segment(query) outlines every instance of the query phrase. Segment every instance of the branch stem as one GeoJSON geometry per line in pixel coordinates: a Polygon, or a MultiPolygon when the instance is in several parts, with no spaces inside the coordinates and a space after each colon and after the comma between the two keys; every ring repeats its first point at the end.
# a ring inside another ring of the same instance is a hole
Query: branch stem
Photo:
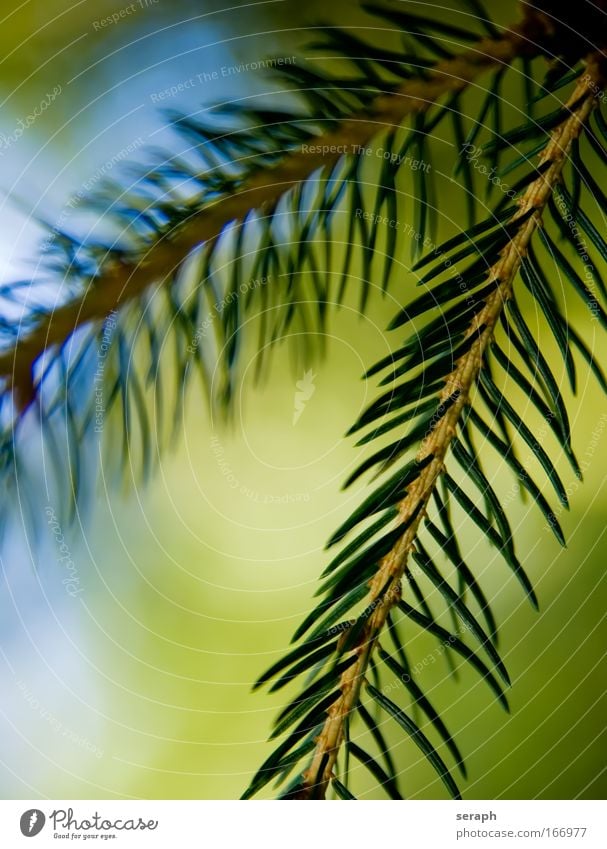
{"type": "Polygon", "coordinates": [[[524,23],[505,30],[499,39],[484,38],[458,56],[437,63],[423,79],[408,80],[394,92],[377,96],[370,110],[342,121],[338,127],[319,135],[314,144],[308,144],[287,154],[277,166],[261,171],[233,194],[223,197],[195,212],[175,230],[154,242],[136,261],[108,262],[99,275],[89,281],[87,288],[78,298],[59,307],[44,317],[37,326],[0,357],[0,375],[14,391],[15,401],[19,407],[24,408],[34,398],[33,368],[40,356],[50,348],[63,344],[80,327],[90,322],[101,322],[111,313],[153,286],[168,285],[175,271],[194,249],[205,243],[213,243],[229,223],[238,220],[242,221],[252,209],[270,209],[287,190],[306,180],[317,169],[335,165],[345,150],[354,153],[367,146],[382,129],[398,127],[408,115],[426,110],[443,95],[464,90],[475,77],[492,67],[509,65],[517,56],[538,54],[542,51],[527,33],[524,23]]]}

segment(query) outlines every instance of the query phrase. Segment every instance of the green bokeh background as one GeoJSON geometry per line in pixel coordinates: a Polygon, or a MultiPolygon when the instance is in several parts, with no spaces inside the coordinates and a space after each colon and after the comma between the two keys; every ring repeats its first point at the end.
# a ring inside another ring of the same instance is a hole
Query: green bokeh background
{"type": "MultiPolygon", "coordinates": [[[[410,247],[403,237],[397,251],[402,264],[387,299],[373,297],[367,316],[358,315],[354,296],[331,319],[324,358],[306,362],[287,345],[275,350],[263,386],[254,386],[255,345],[252,333],[243,355],[244,373],[237,414],[231,427],[213,421],[200,392],[191,392],[181,436],[149,486],[111,494],[101,485],[96,506],[83,531],[74,531],[71,544],[84,592],[77,604],[51,593],[34,603],[35,574],[22,546],[10,542],[3,553],[6,575],[2,731],[4,750],[0,767],[0,791],[5,798],[238,798],[269,749],[266,740],[283,695],[250,694],[252,681],[282,653],[311,603],[326,557],[322,551],[326,539],[357,502],[362,488],[344,495],[339,486],[360,455],[343,435],[375,389],[360,379],[365,369],[400,341],[384,331],[399,302],[411,296],[415,280],[406,270],[410,247]],[[312,367],[315,390],[296,425],[292,425],[296,382],[312,367]],[[100,756],[74,739],[85,738],[100,756]],[[25,701],[21,681],[32,697],[25,701]]],[[[560,515],[569,545],[562,551],[530,504],[514,499],[508,507],[520,555],[540,597],[540,615],[533,611],[505,566],[462,519],[459,530],[497,615],[502,655],[512,676],[511,714],[506,716],[477,678],[465,668],[454,681],[431,639],[411,631],[412,660],[431,658],[420,677],[466,757],[469,779],[460,783],[466,798],[604,798],[605,568],[605,402],[581,365],[578,397],[567,396],[578,458],[589,462],[581,486],[561,458],[557,464],[572,493],[572,513],[560,515]]],[[[184,18],[201,14],[201,4],[162,2],[98,33],[92,23],[122,7],[118,3],[85,2],[67,12],[60,1],[10,6],[0,34],[5,133],[59,81],[65,92],[11,152],[2,185],[30,205],[41,197],[45,216],[54,221],[70,193],[132,139],[161,125],[149,94],[203,70],[277,53],[288,56],[303,39],[297,26],[326,12],[323,4],[274,3],[219,13],[220,4],[203,5],[204,19],[183,25],[184,18]]],[[[38,229],[19,208],[3,206],[3,277],[22,273],[23,262],[34,255],[38,229]]],[[[404,792],[410,798],[444,798],[442,786],[412,744],[393,736],[404,792]]],[[[241,74],[237,79],[195,92],[185,106],[263,90],[267,78],[241,74]]],[[[462,225],[461,196],[455,186],[439,194],[442,233],[462,225]]],[[[600,358],[607,352],[596,326],[573,299],[567,308],[600,358]]],[[[51,550],[41,545],[32,556],[44,587],[54,587],[58,567],[51,550]]],[[[485,451],[488,476],[506,499],[514,482],[495,454],[485,451]]],[[[331,15],[343,23],[358,20],[355,2],[332,3],[331,15]]],[[[562,377],[560,362],[545,326],[538,322],[544,352],[562,377]]],[[[358,794],[373,799],[378,791],[360,771],[352,777],[358,794]]],[[[531,326],[537,321],[532,304],[524,301],[531,326]]],[[[450,152],[438,147],[438,171],[450,152]]]]}

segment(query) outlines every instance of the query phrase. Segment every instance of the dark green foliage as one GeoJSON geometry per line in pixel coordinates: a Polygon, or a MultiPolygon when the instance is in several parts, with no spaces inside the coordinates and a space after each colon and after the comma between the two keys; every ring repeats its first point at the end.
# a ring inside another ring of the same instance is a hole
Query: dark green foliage
{"type": "MultiPolygon", "coordinates": [[[[466,331],[495,288],[496,281],[487,282],[487,271],[531,212],[516,219],[516,206],[497,203],[498,212],[449,240],[417,261],[415,269],[424,270],[419,282],[425,292],[405,306],[392,323],[393,328],[416,325],[410,339],[366,372],[369,379],[390,368],[381,385],[386,389],[361,415],[350,432],[372,428],[359,444],[374,441],[396,427],[407,434],[371,453],[349,477],[347,486],[368,470],[378,468],[377,477],[396,459],[414,450],[458,396],[442,401],[438,398],[446,377],[483,331],[482,325],[472,337],[466,331]]],[[[456,505],[501,554],[536,607],[536,594],[516,555],[512,531],[505,512],[484,471],[475,446],[475,433],[499,453],[534,501],[561,543],[565,541],[555,513],[542,487],[516,457],[514,441],[527,446],[546,475],[563,507],[568,505],[566,492],[552,459],[553,449],[543,446],[507,394],[509,382],[514,381],[531,401],[557,446],[566,455],[576,474],[580,470],[571,446],[569,421],[558,380],[524,317],[514,297],[501,317],[502,330],[485,350],[476,399],[460,422],[460,433],[451,445],[453,457],[470,486],[444,471],[442,478],[456,505]]],[[[493,643],[497,627],[487,598],[474,574],[474,567],[461,556],[443,503],[438,500],[442,529],[429,517],[423,522],[405,577],[419,609],[404,599],[398,605],[403,616],[437,637],[449,659],[453,651],[479,673],[505,708],[509,707],[501,686],[488,665],[467,644],[467,637],[479,644],[505,685],[509,684],[508,673],[493,643]],[[466,640],[439,625],[410,569],[417,568],[444,599],[446,607],[461,621],[466,640]],[[454,588],[426,548],[425,536],[458,577],[454,588]],[[463,596],[468,593],[487,624],[485,631],[463,596]]],[[[601,256],[606,245],[582,207],[571,199],[566,180],[555,196],[563,213],[556,227],[539,229],[519,276],[533,298],[557,346],[572,390],[577,389],[576,350],[592,365],[603,388],[606,384],[585,344],[564,315],[543,254],[547,250],[566,280],[604,325],[604,309],[583,280],[580,267],[556,244],[565,234],[571,243],[571,228],[565,233],[563,216],[571,216],[601,256]]],[[[385,512],[345,549],[352,565],[339,582],[323,586],[334,605],[356,582],[367,582],[375,574],[378,555],[383,552],[381,529],[394,519],[393,505],[404,497],[421,470],[412,458],[374,490],[332,536],[330,544],[339,542],[357,525],[385,508],[385,512]],[[363,543],[373,535],[380,540],[379,547],[364,550],[363,543]]],[[[463,759],[450,734],[414,679],[397,623],[392,622],[389,632],[400,661],[378,648],[377,653],[388,672],[400,679],[414,704],[423,711],[463,771],[463,759]]],[[[385,762],[384,766],[350,741],[349,748],[391,798],[395,798],[397,774],[383,731],[383,723],[372,718],[361,697],[358,711],[385,762]]],[[[373,683],[366,687],[374,702],[414,739],[437,771],[452,796],[460,794],[442,758],[412,719],[373,683]]],[[[484,147],[494,155],[507,151],[513,143],[528,143],[541,134],[545,145],[546,133],[568,115],[561,106],[535,124],[522,126],[484,147]]],[[[517,178],[515,189],[518,195],[545,171],[548,163],[517,178]]],[[[484,104],[485,115],[499,107],[500,72],[484,104]]],[[[580,168],[585,187],[593,186],[593,178],[580,168]]],[[[504,171],[517,169],[528,162],[524,156],[504,171]]],[[[473,128],[467,140],[473,144],[482,129],[473,128]]],[[[344,558],[338,557],[326,571],[331,572],[344,558]]],[[[362,627],[367,615],[361,615],[355,622],[362,627]]],[[[577,69],[567,82],[572,83],[579,73],[577,69]]],[[[599,144],[593,132],[592,145],[599,144]]]]}

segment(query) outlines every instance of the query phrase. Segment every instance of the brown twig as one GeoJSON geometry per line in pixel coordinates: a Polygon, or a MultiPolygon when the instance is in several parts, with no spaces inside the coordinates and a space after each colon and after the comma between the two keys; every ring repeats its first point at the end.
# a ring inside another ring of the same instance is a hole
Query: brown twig
{"type": "Polygon", "coordinates": [[[196,246],[216,240],[225,226],[234,220],[243,220],[252,209],[268,209],[289,189],[308,178],[315,170],[335,164],[343,153],[344,147],[353,152],[366,146],[383,128],[399,126],[407,115],[426,110],[443,95],[465,89],[474,78],[489,68],[508,64],[523,54],[533,56],[541,52],[539,46],[527,33],[529,22],[505,30],[499,39],[482,39],[459,56],[437,63],[424,79],[409,80],[393,93],[379,95],[370,109],[364,113],[342,121],[338,127],[319,136],[315,145],[309,144],[285,156],[281,163],[254,176],[237,193],[219,199],[196,212],[177,229],[155,242],[136,262],[108,263],[80,297],[59,307],[44,318],[28,335],[18,339],[13,347],[0,356],[0,377],[13,389],[17,405],[23,409],[34,397],[32,370],[39,357],[50,348],[64,343],[77,328],[89,322],[100,321],[153,285],[166,285],[175,271],[196,246]]]}
{"type": "Polygon", "coordinates": [[[324,798],[345,733],[345,722],[355,708],[371,654],[390,610],[399,600],[400,583],[430,497],[444,465],[445,456],[480,369],[483,355],[504,305],[512,293],[513,282],[534,232],[541,224],[541,215],[560,177],[569,150],[594,106],[596,93],[601,80],[598,57],[588,61],[588,72],[579,82],[567,105],[574,108],[564,122],[553,130],[540,158],[540,164],[552,163],[527,189],[518,202],[518,209],[512,221],[534,209],[533,214],[525,219],[488,273],[487,280],[499,281],[496,290],[470,324],[466,336],[476,336],[468,352],[459,359],[440,396],[440,402],[446,402],[458,389],[457,399],[448,409],[436,428],[429,433],[422,442],[417,456],[418,460],[433,456],[399,505],[399,519],[401,523],[412,522],[391,552],[383,558],[370,585],[369,605],[378,600],[353,653],[358,655],[358,660],[343,673],[340,683],[341,695],[329,709],[324,726],[316,742],[316,747],[311,764],[304,776],[304,790],[299,793],[299,798],[324,798]]]}

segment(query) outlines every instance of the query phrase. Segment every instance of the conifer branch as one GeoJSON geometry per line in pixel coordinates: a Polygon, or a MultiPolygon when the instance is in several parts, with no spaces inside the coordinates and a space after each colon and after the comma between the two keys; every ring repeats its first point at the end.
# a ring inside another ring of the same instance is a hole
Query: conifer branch
{"type": "Polygon", "coordinates": [[[272,207],[287,190],[303,182],[318,169],[333,166],[345,152],[355,153],[366,146],[382,129],[398,127],[407,116],[427,111],[442,96],[463,91],[477,76],[491,68],[507,67],[517,56],[531,58],[542,53],[537,22],[526,17],[521,23],[505,30],[496,38],[482,38],[459,56],[439,61],[420,78],[410,79],[388,94],[377,95],[370,109],[341,121],[338,126],[317,136],[315,145],[308,144],[285,154],[278,165],[263,169],[234,191],[204,205],[177,227],[150,244],[143,254],[133,259],[107,258],[98,274],[91,278],[80,296],[46,314],[28,334],[24,334],[0,356],[0,377],[12,391],[18,408],[24,409],[35,397],[33,369],[40,357],[47,351],[63,345],[80,327],[93,322],[100,323],[115,311],[150,288],[169,285],[175,271],[196,248],[203,244],[212,245],[230,223],[244,220],[253,208],[262,211],[272,207]]]}
{"type": "Polygon", "coordinates": [[[440,403],[447,411],[436,426],[422,439],[416,460],[425,462],[425,466],[398,506],[398,521],[407,529],[389,553],[380,561],[379,568],[370,582],[366,609],[371,612],[355,646],[347,654],[347,658],[358,657],[344,670],[339,682],[340,696],[330,705],[322,731],[316,739],[311,765],[304,774],[303,783],[294,795],[300,799],[324,798],[327,787],[334,775],[334,766],[346,734],[346,724],[357,704],[370,660],[390,611],[400,601],[400,584],[410,555],[414,552],[418,530],[430,498],[444,467],[444,460],[480,372],[484,353],[492,338],[496,323],[506,303],[512,296],[514,280],[525,257],[533,234],[542,224],[542,215],[560,181],[563,168],[572,146],[597,102],[596,96],[603,86],[601,71],[602,57],[598,54],[589,57],[586,71],[565,106],[570,115],[552,131],[540,157],[538,176],[519,199],[518,208],[511,222],[513,236],[487,274],[486,282],[497,286],[481,311],[473,317],[465,337],[474,340],[467,351],[457,362],[440,395],[440,403]],[[516,227],[517,218],[522,222],[516,227]]]}

